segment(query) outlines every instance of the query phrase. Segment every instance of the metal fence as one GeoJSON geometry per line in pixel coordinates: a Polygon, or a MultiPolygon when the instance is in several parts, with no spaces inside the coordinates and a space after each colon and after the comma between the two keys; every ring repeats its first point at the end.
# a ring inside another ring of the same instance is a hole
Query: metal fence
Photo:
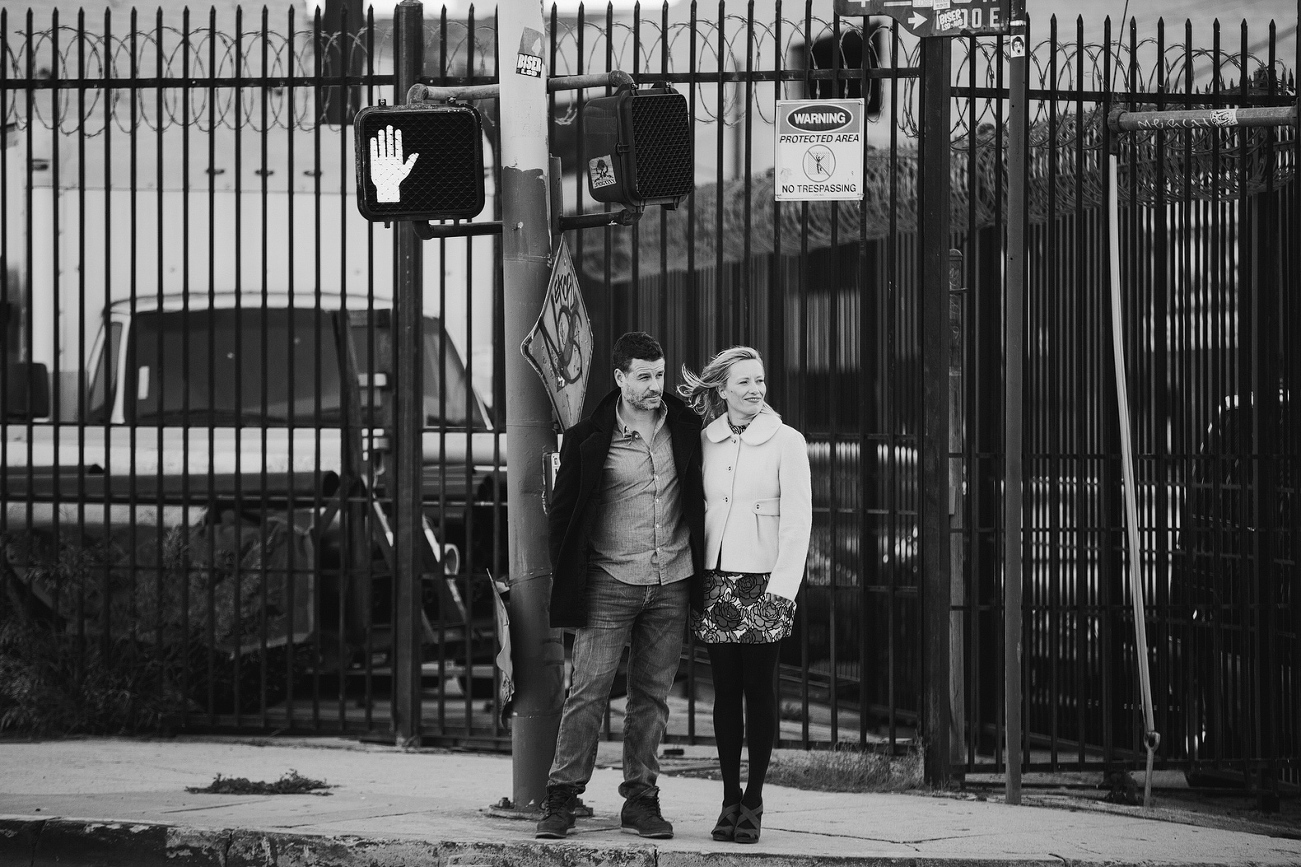
{"type": "MultiPolygon", "coordinates": [[[[71,659],[75,683],[124,660],[181,699],[175,724],[192,728],[337,731],[388,739],[392,655],[386,425],[391,395],[391,238],[355,214],[349,117],[392,93],[392,41],[386,20],[311,22],[287,13],[36,21],[0,10],[0,81],[3,289],[3,531],[7,601],[71,659]]],[[[921,341],[918,165],[920,52],[903,33],[878,21],[817,16],[811,4],[763,15],[669,8],[551,18],[550,68],[558,74],[627,70],[640,82],[667,81],[687,95],[696,133],[697,192],[676,211],[649,211],[637,226],[578,231],[569,240],[596,330],[595,359],[630,327],[661,335],[672,371],[738,341],[766,354],[772,403],[810,438],[816,521],[795,634],[782,649],[782,743],[895,749],[917,739],[922,697],[921,557],[953,558],[952,688],[959,768],[988,772],[1002,767],[1002,294],[1007,175],[1002,39],[955,39],[951,146],[954,359],[952,550],[918,550],[921,341]],[[770,149],[776,99],[863,96],[871,117],[863,202],[775,203],[770,149]]],[[[1298,327],[1296,128],[1139,133],[1112,140],[1104,122],[1109,109],[1294,105],[1296,58],[1279,56],[1274,35],[1107,33],[1099,45],[1037,21],[1032,61],[1026,316],[1025,768],[1124,767],[1142,754],[1133,618],[1126,591],[1118,428],[1108,334],[1105,148],[1121,148],[1121,260],[1140,495],[1148,638],[1164,764],[1203,778],[1235,772],[1264,787],[1299,779],[1301,688],[1295,487],[1301,412],[1289,399],[1301,359],[1288,338],[1298,327]]],[[[494,238],[426,245],[426,528],[424,740],[503,747],[494,603],[506,561],[500,269],[494,238]]],[[[432,84],[496,81],[493,22],[427,18],[425,75],[432,84]]],[[[710,671],[704,653],[687,644],[669,739],[710,739],[710,671]]],[[[592,210],[578,167],[583,92],[555,95],[551,147],[561,160],[566,211],[592,210]]],[[[487,132],[495,147],[496,106],[483,104],[487,132]]],[[[612,386],[598,363],[588,393],[612,386]]],[[[617,696],[608,733],[621,731],[617,696]]]]}

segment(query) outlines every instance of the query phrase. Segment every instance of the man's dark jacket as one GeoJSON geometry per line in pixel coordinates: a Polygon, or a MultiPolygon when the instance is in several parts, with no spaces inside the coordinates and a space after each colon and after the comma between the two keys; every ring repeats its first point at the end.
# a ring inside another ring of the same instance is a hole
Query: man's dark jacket
{"type": "MultiPolygon", "coordinates": [[[[561,451],[561,463],[554,485],[549,512],[550,544],[553,579],[550,607],[550,623],[553,628],[586,626],[589,538],[597,517],[603,470],[616,425],[615,411],[621,394],[617,388],[605,396],[589,417],[572,426],[565,434],[561,451]]],[[[693,571],[690,581],[691,603],[696,610],[703,608],[704,502],[701,466],[701,419],[675,396],[666,394],[662,397],[667,408],[666,426],[670,430],[674,460],[680,486],[682,514],[689,526],[693,571]]]]}

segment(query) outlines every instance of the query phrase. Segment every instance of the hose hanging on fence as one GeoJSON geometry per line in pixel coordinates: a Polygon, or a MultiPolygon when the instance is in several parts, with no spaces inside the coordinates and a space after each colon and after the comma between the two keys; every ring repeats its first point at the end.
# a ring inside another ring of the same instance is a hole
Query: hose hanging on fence
{"type": "Polygon", "coordinates": [[[1123,336],[1123,313],[1120,284],[1118,173],[1118,156],[1113,148],[1109,156],[1108,201],[1111,327],[1121,446],[1124,498],[1128,551],[1127,563],[1133,613],[1139,679],[1145,726],[1144,740],[1147,756],[1144,790],[1144,807],[1150,807],[1151,788],[1155,751],[1160,742],[1160,735],[1155,729],[1141,568],[1141,555],[1137,511],[1137,501],[1123,336]]]}
{"type": "Polygon", "coordinates": [[[1132,601],[1140,686],[1145,725],[1145,745],[1147,753],[1144,806],[1149,807],[1155,752],[1160,743],[1160,735],[1155,729],[1141,574],[1141,555],[1137,518],[1137,503],[1123,338],[1122,304],[1120,290],[1118,140],[1122,132],[1169,130],[1237,129],[1244,127],[1298,127],[1298,103],[1290,106],[1233,109],[1145,111],[1113,110],[1108,119],[1113,144],[1109,150],[1108,205],[1110,260],[1110,293],[1113,352],[1121,443],[1127,537],[1129,551],[1128,570],[1132,601]]]}

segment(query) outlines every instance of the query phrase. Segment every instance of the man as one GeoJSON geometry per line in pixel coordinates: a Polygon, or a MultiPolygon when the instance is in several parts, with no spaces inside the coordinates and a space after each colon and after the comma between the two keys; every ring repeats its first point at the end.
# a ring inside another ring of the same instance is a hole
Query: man
{"type": "Polygon", "coordinates": [[[564,838],[574,825],[574,807],[592,776],[602,722],[624,645],[629,645],[623,751],[621,830],[645,837],[671,838],[674,830],[659,810],[657,751],[668,721],[667,695],[677,672],[689,606],[701,607],[698,578],[703,568],[704,504],[701,476],[700,419],[680,399],[665,392],[665,358],[659,342],[647,333],[632,332],[619,337],[612,350],[616,387],[586,419],[565,433],[549,516],[553,585],[549,615],[552,628],[576,628],[571,686],[565,702],[537,838],[564,838]]]}

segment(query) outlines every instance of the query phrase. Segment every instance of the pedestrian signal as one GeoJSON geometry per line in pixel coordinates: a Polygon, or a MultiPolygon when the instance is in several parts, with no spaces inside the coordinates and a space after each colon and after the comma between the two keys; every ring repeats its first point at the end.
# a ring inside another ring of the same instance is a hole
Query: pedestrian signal
{"type": "Polygon", "coordinates": [[[373,106],[358,111],[354,123],[359,211],[368,221],[469,219],[481,213],[485,202],[484,166],[480,114],[471,106],[455,104],[421,105],[373,106]]]}
{"type": "Polygon", "coordinates": [[[691,127],[686,98],[666,84],[638,90],[633,84],[624,84],[613,95],[587,100],[584,112],[584,161],[590,194],[597,201],[619,203],[638,212],[651,203],[674,207],[694,189],[694,160],[691,127]]]}

